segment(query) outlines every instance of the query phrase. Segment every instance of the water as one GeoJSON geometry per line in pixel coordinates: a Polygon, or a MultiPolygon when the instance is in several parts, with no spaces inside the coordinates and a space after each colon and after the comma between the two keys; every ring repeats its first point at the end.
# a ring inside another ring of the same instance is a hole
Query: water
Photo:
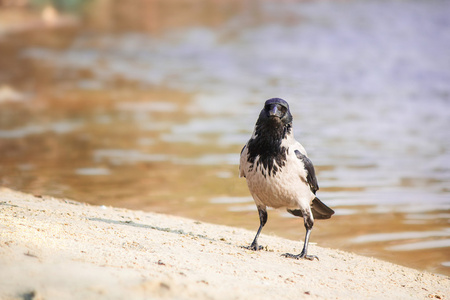
{"type": "MultiPolygon", "coordinates": [[[[120,206],[176,214],[217,223],[256,229],[258,225],[257,212],[243,179],[237,178],[240,149],[250,136],[264,100],[279,96],[290,102],[296,137],[304,145],[316,167],[320,189],[318,196],[337,212],[330,221],[316,222],[311,241],[324,246],[340,248],[435,272],[450,274],[449,228],[450,204],[450,105],[450,5],[445,1],[371,1],[288,3],[251,2],[253,6],[230,4],[231,12],[214,24],[194,22],[184,27],[163,25],[155,34],[155,29],[89,32],[83,31],[49,38],[46,43],[29,42],[18,47],[16,59],[24,67],[23,76],[4,71],[0,73],[16,94],[3,92],[0,115],[0,181],[2,185],[38,194],[49,194],[97,204],[120,206]]],[[[282,211],[269,211],[269,221],[263,232],[302,240],[304,233],[302,222],[282,211]]],[[[4,44],[14,44],[8,38],[4,44]]]]}

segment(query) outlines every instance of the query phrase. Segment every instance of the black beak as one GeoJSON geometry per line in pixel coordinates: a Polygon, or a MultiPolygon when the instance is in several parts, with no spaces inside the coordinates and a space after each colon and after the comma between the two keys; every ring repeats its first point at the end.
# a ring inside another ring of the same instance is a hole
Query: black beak
{"type": "Polygon", "coordinates": [[[269,110],[269,116],[278,116],[278,110],[277,105],[273,105],[269,110]]]}

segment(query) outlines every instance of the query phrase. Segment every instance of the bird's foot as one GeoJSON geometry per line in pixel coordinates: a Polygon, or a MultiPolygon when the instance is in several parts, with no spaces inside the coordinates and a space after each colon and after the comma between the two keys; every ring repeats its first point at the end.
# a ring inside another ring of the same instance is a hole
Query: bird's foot
{"type": "Polygon", "coordinates": [[[297,255],[292,254],[288,253],[283,254],[281,255],[287,258],[291,258],[299,260],[300,259],[305,259],[313,261],[315,259],[317,259],[319,262],[319,258],[315,255],[306,255],[305,253],[301,253],[297,255]]]}
{"type": "Polygon", "coordinates": [[[264,248],[264,247],[257,244],[253,244],[253,242],[251,245],[247,246],[242,246],[242,248],[255,251],[263,250],[264,248]]]}

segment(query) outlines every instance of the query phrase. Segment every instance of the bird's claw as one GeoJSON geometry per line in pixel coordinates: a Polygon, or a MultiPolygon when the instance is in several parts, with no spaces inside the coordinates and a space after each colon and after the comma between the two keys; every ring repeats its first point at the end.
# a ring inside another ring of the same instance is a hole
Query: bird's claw
{"type": "Polygon", "coordinates": [[[315,259],[317,259],[319,262],[319,258],[315,255],[307,255],[303,253],[296,255],[288,253],[284,253],[286,254],[282,254],[283,257],[297,259],[297,260],[301,259],[305,259],[313,261],[315,259]]]}
{"type": "Polygon", "coordinates": [[[257,244],[252,244],[248,246],[242,246],[242,248],[249,250],[257,251],[265,249],[264,248],[264,247],[257,244]]]}

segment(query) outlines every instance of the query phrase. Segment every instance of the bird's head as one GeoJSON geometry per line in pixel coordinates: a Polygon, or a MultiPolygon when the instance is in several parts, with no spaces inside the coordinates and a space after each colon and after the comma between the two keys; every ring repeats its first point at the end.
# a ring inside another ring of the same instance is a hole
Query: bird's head
{"type": "Polygon", "coordinates": [[[268,122],[285,126],[292,123],[292,116],[290,112],[288,103],[284,100],[280,98],[273,98],[266,101],[264,107],[261,112],[259,116],[259,121],[268,122]]]}

